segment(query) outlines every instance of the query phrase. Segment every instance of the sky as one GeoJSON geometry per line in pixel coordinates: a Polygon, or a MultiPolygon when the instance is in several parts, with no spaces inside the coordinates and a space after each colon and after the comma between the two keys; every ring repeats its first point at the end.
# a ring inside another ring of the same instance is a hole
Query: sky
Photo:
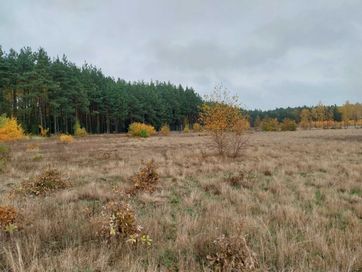
{"type": "Polygon", "coordinates": [[[238,95],[243,106],[249,109],[271,109],[278,107],[324,104],[341,104],[348,100],[352,102],[362,102],[362,1],[310,0],[247,0],[132,0],[0,0],[0,44],[5,52],[12,48],[18,51],[25,46],[30,46],[34,50],[43,47],[51,57],[66,55],[68,59],[80,65],[86,62],[100,67],[106,75],[131,81],[166,81],[192,87],[202,96],[211,92],[217,86],[221,85],[232,93],[238,95]]]}

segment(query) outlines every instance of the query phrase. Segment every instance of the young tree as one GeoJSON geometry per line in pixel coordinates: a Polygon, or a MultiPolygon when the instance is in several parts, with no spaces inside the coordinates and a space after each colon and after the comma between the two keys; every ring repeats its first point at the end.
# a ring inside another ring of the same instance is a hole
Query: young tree
{"type": "Polygon", "coordinates": [[[216,87],[214,92],[211,96],[207,97],[207,101],[201,108],[200,121],[206,130],[210,132],[220,155],[224,155],[237,156],[246,142],[244,135],[249,127],[249,122],[243,115],[238,102],[238,97],[229,95],[228,91],[216,87]]]}

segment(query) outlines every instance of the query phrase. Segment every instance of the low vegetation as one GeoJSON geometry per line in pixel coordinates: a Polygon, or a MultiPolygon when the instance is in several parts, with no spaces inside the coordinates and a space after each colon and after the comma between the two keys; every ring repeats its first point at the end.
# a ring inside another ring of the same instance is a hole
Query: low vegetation
{"type": "Polygon", "coordinates": [[[18,124],[17,120],[14,118],[8,118],[4,115],[0,115],[0,142],[11,141],[19,140],[23,138],[24,138],[24,132],[20,124],[18,124]]]}
{"type": "Polygon", "coordinates": [[[164,124],[161,128],[160,131],[161,135],[166,136],[168,136],[170,133],[170,128],[168,124],[164,124]]]}
{"type": "Polygon", "coordinates": [[[50,167],[37,176],[28,180],[22,181],[20,188],[16,189],[16,193],[27,195],[39,196],[48,194],[52,192],[68,188],[70,185],[69,181],[62,177],[62,174],[56,169],[50,167]]]}
{"type": "Polygon", "coordinates": [[[152,136],[156,134],[156,131],[154,127],[150,125],[145,124],[143,123],[135,122],[131,124],[130,125],[128,131],[129,135],[139,137],[146,138],[150,136],[152,136]]]}
{"type": "Polygon", "coordinates": [[[74,140],[74,138],[70,135],[65,134],[61,134],[59,137],[59,140],[61,143],[68,144],[72,143],[74,140]]]}
{"type": "Polygon", "coordinates": [[[206,133],[174,133],[166,137],[151,137],[144,141],[123,135],[101,135],[80,137],[70,146],[60,144],[56,138],[25,140],[6,143],[7,165],[0,177],[0,271],[215,271],[360,271],[362,267],[362,220],[361,165],[362,129],[321,130],[269,133],[254,132],[242,150],[242,156],[220,156],[216,145],[212,145],[215,136],[206,133]],[[44,159],[34,160],[34,155],[40,155],[44,159]]]}

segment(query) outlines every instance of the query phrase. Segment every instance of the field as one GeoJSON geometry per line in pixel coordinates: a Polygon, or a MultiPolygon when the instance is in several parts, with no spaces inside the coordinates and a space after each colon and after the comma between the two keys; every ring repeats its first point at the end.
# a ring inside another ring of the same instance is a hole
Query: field
{"type": "Polygon", "coordinates": [[[19,212],[17,230],[0,233],[0,271],[217,271],[219,264],[234,263],[243,263],[242,257],[249,260],[240,271],[362,271],[362,129],[343,129],[288,132],[255,132],[249,136],[248,144],[241,156],[236,158],[223,158],[217,155],[210,137],[202,134],[172,134],[167,137],[133,138],[121,135],[86,136],[68,144],[59,143],[55,138],[26,140],[10,144],[11,157],[0,176],[0,206],[14,206],[19,212]],[[129,204],[136,216],[137,222],[149,236],[148,242],[131,244],[120,239],[108,239],[100,235],[94,222],[101,217],[103,207],[110,201],[121,201],[129,204]],[[49,168],[55,168],[60,171],[62,179],[69,181],[70,187],[40,196],[18,195],[14,193],[23,181],[36,177],[49,168]],[[153,158],[160,178],[152,192],[140,190],[134,194],[127,194],[132,185],[131,178],[153,158]]]}

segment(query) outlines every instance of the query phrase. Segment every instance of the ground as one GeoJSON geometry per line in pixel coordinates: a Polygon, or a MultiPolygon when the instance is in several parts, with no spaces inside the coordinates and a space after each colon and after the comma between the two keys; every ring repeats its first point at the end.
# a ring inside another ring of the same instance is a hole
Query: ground
{"type": "Polygon", "coordinates": [[[222,158],[216,154],[210,137],[203,134],[173,134],[167,137],[133,138],[122,135],[107,135],[82,137],[69,144],[61,144],[56,138],[26,140],[9,144],[11,157],[0,176],[0,206],[14,206],[19,214],[17,231],[1,233],[0,262],[0,271],[205,271],[216,269],[209,256],[216,256],[213,242],[219,237],[244,237],[250,254],[255,253],[256,265],[247,271],[362,271],[362,129],[346,129],[342,130],[322,130],[287,132],[255,132],[249,135],[249,143],[238,158],[222,158]],[[91,219],[102,213],[102,208],[108,201],[121,201],[129,204],[136,216],[137,224],[141,225],[152,241],[150,245],[144,244],[131,245],[121,240],[111,241],[99,236],[91,219]],[[70,188],[55,191],[44,196],[18,196],[13,193],[23,181],[38,176],[48,168],[56,168],[70,184],[70,188]],[[124,192],[132,185],[130,178],[151,159],[155,161],[160,179],[153,192],[141,191],[131,195],[124,192]]]}

